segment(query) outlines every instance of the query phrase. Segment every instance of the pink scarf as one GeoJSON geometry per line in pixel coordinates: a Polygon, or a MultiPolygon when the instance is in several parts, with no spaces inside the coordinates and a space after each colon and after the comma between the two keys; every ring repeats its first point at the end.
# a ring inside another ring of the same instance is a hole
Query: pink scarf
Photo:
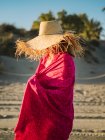
{"type": "Polygon", "coordinates": [[[14,140],[67,140],[72,129],[73,123],[74,114],[73,103],[73,93],[75,78],[75,68],[73,58],[67,53],[60,53],[55,55],[53,60],[49,66],[45,67],[44,63],[45,64],[47,57],[47,56],[42,59],[41,60],[35,74],[28,80],[24,94],[23,100],[22,102],[21,109],[17,125],[15,129],[14,128],[15,136],[14,140]]]}

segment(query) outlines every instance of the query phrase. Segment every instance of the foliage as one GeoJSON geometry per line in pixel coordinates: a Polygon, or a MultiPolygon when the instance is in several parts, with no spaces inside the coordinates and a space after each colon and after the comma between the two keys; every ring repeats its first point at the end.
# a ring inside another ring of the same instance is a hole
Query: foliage
{"type": "Polygon", "coordinates": [[[78,16],[82,19],[82,20],[84,24],[83,32],[80,34],[83,35],[85,39],[90,40],[94,40],[92,39],[97,40],[101,37],[100,36],[102,29],[101,25],[99,21],[95,21],[94,19],[90,19],[90,21],[86,14],[82,14],[78,16]]]}
{"type": "Polygon", "coordinates": [[[4,69],[4,65],[0,60],[0,74],[4,69]]]}
{"type": "Polygon", "coordinates": [[[104,8],[103,6],[102,11],[105,11],[105,7],[104,8]]]}
{"type": "Polygon", "coordinates": [[[48,13],[43,13],[39,16],[38,20],[39,18],[39,21],[48,21],[56,19],[55,18],[50,10],[48,13]]]}
{"type": "Polygon", "coordinates": [[[21,28],[19,29],[14,26],[14,25],[7,24],[3,24],[1,25],[0,26],[0,55],[5,55],[14,56],[15,54],[15,50],[16,50],[15,46],[15,42],[16,40],[21,38],[21,39],[25,40],[24,39],[26,40],[31,37],[33,37],[38,34],[36,33],[38,32],[37,30],[33,30],[27,31],[25,29],[21,28]]]}
{"type": "Polygon", "coordinates": [[[79,33],[80,32],[81,32],[83,27],[83,23],[79,16],[76,14],[74,14],[70,15],[69,13],[69,16],[65,10],[63,10],[57,13],[58,18],[57,16],[57,18],[61,23],[62,26],[64,30],[74,30],[79,33]]]}
{"type": "Polygon", "coordinates": [[[98,21],[93,20],[95,19],[89,19],[87,15],[85,14],[68,14],[66,10],[61,10],[63,11],[59,11],[57,14],[56,18],[53,15],[51,11],[50,11],[47,13],[42,13],[38,18],[38,19],[34,21],[32,25],[32,29],[39,29],[39,25],[41,21],[52,20],[56,19],[60,21],[60,22],[62,26],[63,30],[75,30],[78,34],[82,35],[85,39],[90,40],[95,39],[93,40],[97,40],[101,37],[100,36],[102,30],[101,23],[98,21]]]}
{"type": "Polygon", "coordinates": [[[38,31],[40,23],[39,21],[34,21],[32,25],[32,30],[37,29],[38,31]]]}
{"type": "Polygon", "coordinates": [[[55,18],[50,10],[48,13],[43,13],[39,16],[38,20],[33,22],[32,26],[32,30],[35,29],[39,29],[40,20],[41,21],[48,21],[56,19],[55,18]]]}

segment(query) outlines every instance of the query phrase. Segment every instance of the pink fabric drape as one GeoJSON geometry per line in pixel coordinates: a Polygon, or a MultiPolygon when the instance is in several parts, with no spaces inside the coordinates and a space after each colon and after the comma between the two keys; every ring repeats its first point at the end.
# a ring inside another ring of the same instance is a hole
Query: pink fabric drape
{"type": "Polygon", "coordinates": [[[47,56],[41,59],[38,67],[35,74],[31,77],[29,79],[27,83],[22,102],[21,109],[19,117],[18,122],[14,130],[15,135],[14,140],[67,140],[72,129],[73,123],[74,114],[73,101],[73,93],[75,78],[75,68],[73,58],[67,53],[60,53],[55,55],[53,60],[49,66],[45,68],[45,64],[47,57],[47,56]]]}

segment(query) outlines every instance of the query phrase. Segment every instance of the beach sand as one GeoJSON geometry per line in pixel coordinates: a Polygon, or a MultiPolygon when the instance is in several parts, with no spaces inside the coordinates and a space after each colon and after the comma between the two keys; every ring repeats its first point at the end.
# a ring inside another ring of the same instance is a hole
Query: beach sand
{"type": "MultiPolygon", "coordinates": [[[[73,129],[72,136],[71,140],[73,139],[74,140],[77,138],[81,140],[85,139],[84,138],[88,140],[99,140],[97,139],[104,140],[105,138],[105,85],[103,84],[98,85],[98,86],[94,84],[92,85],[87,84],[89,85],[76,84],[75,87],[74,105],[75,109],[75,114],[74,125],[73,129]]],[[[13,134],[13,128],[15,127],[17,120],[20,108],[22,98],[25,85],[24,83],[2,83],[1,81],[0,88],[0,138],[9,140],[11,137],[11,140],[12,140],[13,134]]]]}

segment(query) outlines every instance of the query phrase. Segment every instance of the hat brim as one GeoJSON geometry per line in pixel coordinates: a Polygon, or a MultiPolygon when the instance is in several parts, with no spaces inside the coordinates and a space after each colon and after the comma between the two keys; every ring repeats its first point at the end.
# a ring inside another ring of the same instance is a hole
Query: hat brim
{"type": "Polygon", "coordinates": [[[63,41],[63,36],[65,35],[61,34],[55,34],[53,35],[41,35],[34,38],[26,42],[28,46],[34,49],[35,50],[40,50],[45,49],[60,42],[62,39],[63,41]]]}

